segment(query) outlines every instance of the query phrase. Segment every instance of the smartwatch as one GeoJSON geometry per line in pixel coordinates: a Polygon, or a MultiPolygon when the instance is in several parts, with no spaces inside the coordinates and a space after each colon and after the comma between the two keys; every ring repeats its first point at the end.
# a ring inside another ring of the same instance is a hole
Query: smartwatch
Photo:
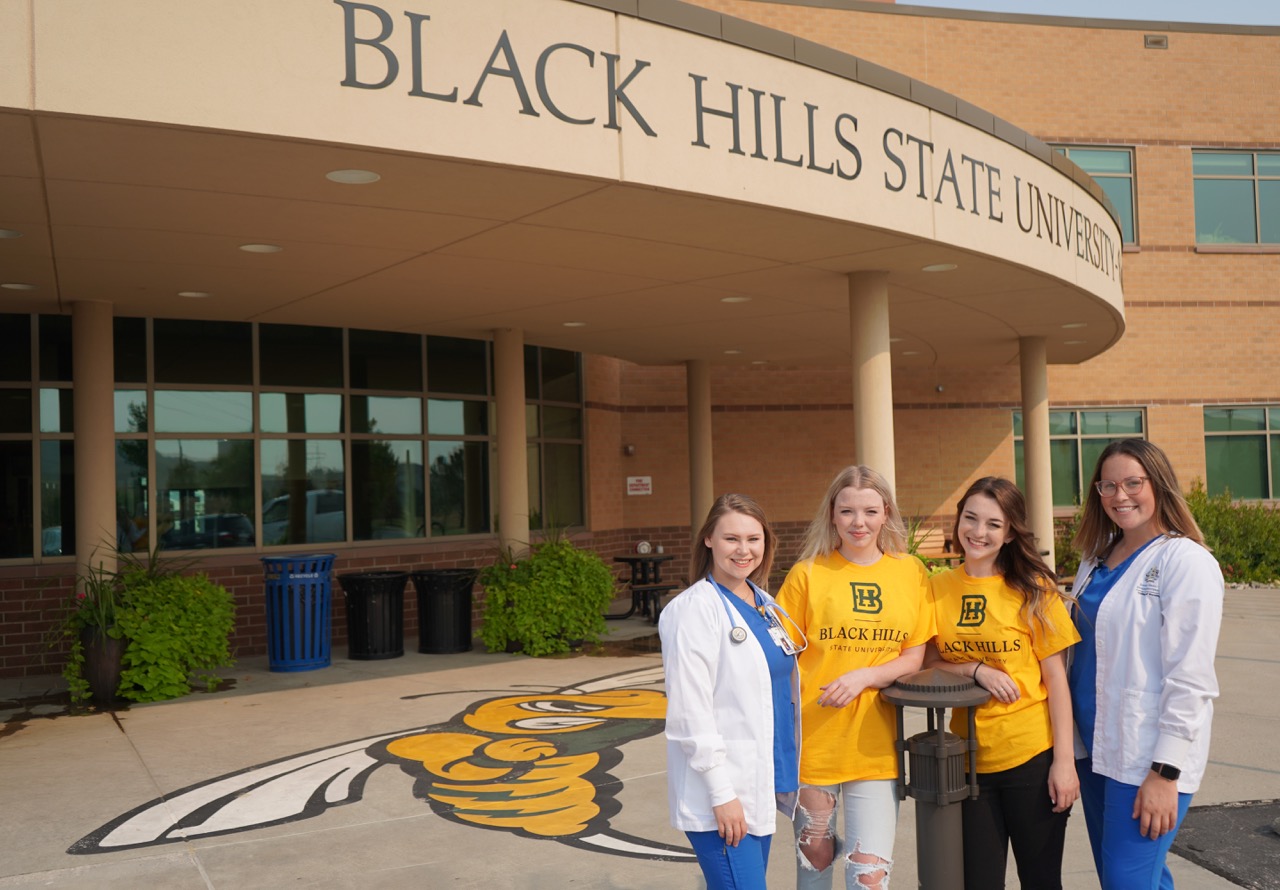
{"type": "Polygon", "coordinates": [[[1151,770],[1163,778],[1170,780],[1176,780],[1180,778],[1181,770],[1177,767],[1167,764],[1159,762],[1153,762],[1151,765],[1151,770]]]}

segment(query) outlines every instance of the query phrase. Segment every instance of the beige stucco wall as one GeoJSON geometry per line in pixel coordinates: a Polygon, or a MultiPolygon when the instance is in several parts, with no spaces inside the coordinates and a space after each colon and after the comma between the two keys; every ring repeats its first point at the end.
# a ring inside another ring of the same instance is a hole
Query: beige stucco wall
{"type": "Polygon", "coordinates": [[[1064,173],[1010,143],[920,104],[826,72],[725,41],[563,0],[483,0],[418,8],[410,2],[349,6],[311,1],[117,0],[107,3],[7,0],[1,7],[5,74],[0,105],[58,113],[154,122],[364,146],[594,177],[783,208],[872,227],[887,234],[929,239],[1032,267],[1094,295],[1120,316],[1119,232],[1102,206],[1064,173]],[[1063,222],[1070,230],[1088,219],[1089,249],[1020,230],[1016,200],[1030,201],[1031,189],[1062,202],[1063,222]],[[733,152],[731,125],[725,118],[697,110],[694,87],[701,81],[706,109],[727,109],[738,85],[741,152],[733,152]],[[614,102],[617,126],[611,129],[606,53],[617,57],[617,78],[631,104],[614,102]],[[1111,243],[1104,260],[1089,257],[1095,244],[1111,243]],[[34,90],[26,88],[24,72],[34,71],[34,90]]]}

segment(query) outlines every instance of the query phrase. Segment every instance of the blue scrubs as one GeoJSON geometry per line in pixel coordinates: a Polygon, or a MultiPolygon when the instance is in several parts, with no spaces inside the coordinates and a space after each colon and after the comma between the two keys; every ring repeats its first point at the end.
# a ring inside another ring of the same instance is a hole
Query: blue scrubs
{"type": "MultiPolygon", "coordinates": [[[[1139,834],[1140,822],[1132,816],[1138,787],[1093,773],[1091,756],[1076,762],[1081,786],[1081,799],[1096,867],[1103,890],[1173,890],[1172,875],[1164,862],[1176,835],[1177,828],[1154,841],[1139,834]]],[[[1092,754],[1097,706],[1097,672],[1096,627],[1098,612],[1103,601],[1117,586],[1134,560],[1152,542],[1147,542],[1113,570],[1100,563],[1094,568],[1084,589],[1076,593],[1078,610],[1076,625],[1082,641],[1075,648],[1068,677],[1075,721],[1086,750],[1092,754]]],[[[1177,826],[1182,823],[1192,798],[1191,794],[1179,793],[1177,826]]],[[[1131,591],[1121,585],[1116,595],[1128,595],[1131,591]]]]}

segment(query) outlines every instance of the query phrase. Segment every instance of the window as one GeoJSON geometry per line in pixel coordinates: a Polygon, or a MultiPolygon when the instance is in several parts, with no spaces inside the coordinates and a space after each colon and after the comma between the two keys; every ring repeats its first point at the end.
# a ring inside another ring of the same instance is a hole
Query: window
{"type": "Polygon", "coordinates": [[[581,377],[579,357],[576,353],[555,349],[525,346],[527,403],[526,408],[526,429],[528,440],[530,527],[537,529],[575,526],[584,524],[582,474],[583,452],[583,415],[581,401],[581,377]]]}
{"type": "MultiPolygon", "coordinates": [[[[481,340],[307,326],[116,317],[114,420],[117,503],[115,547],[133,551],[289,546],[490,533],[494,524],[493,400],[490,344],[481,340]]],[[[75,554],[72,329],[69,317],[0,314],[0,497],[0,559],[37,559],[75,554]]],[[[526,350],[531,509],[536,529],[546,515],[558,526],[583,522],[583,415],[580,358],[576,353],[530,346],[526,350]]]]}
{"type": "Polygon", "coordinates": [[[1196,244],[1280,244],[1280,152],[1193,151],[1193,162],[1196,244]]]}
{"type": "Polygon", "coordinates": [[[1239,499],[1270,499],[1280,497],[1280,405],[1262,406],[1204,408],[1207,489],[1210,496],[1226,492],[1239,499]]]}
{"type": "Polygon", "coordinates": [[[1125,244],[1137,243],[1136,230],[1133,151],[1127,148],[1100,148],[1068,146],[1055,146],[1056,150],[1062,153],[1093,178],[1111,201],[1119,217],[1122,230],[1122,239],[1125,244]]]}
{"type": "MultiPolygon", "coordinates": [[[[1083,503],[1083,487],[1091,477],[1101,453],[1110,442],[1126,438],[1143,437],[1145,428],[1143,409],[1114,408],[1085,410],[1054,410],[1049,412],[1051,476],[1054,507],[1071,507],[1083,503]]],[[[1013,420],[1015,441],[1016,483],[1025,491],[1025,468],[1022,417],[1021,412],[1014,412],[1013,420]]]]}

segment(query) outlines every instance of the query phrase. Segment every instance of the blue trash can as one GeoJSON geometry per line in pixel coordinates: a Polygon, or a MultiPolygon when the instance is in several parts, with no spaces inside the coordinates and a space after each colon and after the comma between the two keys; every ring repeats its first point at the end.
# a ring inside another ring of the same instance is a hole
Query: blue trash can
{"type": "Polygon", "coordinates": [[[260,558],[264,565],[268,642],[269,670],[273,672],[299,672],[328,667],[331,662],[331,618],[333,553],[260,558]]]}

